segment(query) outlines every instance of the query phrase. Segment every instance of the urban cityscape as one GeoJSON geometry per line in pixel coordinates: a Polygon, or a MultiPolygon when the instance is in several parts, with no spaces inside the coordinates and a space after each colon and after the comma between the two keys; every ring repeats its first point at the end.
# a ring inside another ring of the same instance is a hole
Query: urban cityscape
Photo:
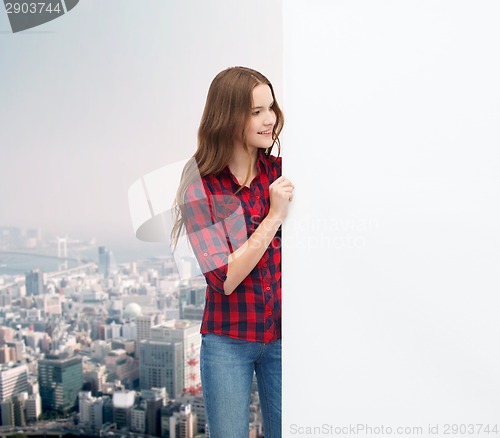
{"type": "MultiPolygon", "coordinates": [[[[17,227],[0,227],[0,436],[90,436],[197,438],[211,436],[206,422],[199,366],[200,328],[205,302],[206,279],[198,274],[196,260],[186,257],[176,261],[170,254],[117,263],[112,249],[93,241],[84,242],[73,238],[44,236],[40,229],[24,229],[17,227]]],[[[249,438],[264,437],[256,382],[254,378],[249,419],[249,438]]]]}

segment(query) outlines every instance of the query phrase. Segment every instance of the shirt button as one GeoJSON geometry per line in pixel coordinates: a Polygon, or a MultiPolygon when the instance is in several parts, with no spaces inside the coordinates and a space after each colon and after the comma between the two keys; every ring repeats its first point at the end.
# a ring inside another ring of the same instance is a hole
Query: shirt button
{"type": "Polygon", "coordinates": [[[208,253],[206,252],[202,254],[205,256],[208,256],[208,253]]]}
{"type": "Polygon", "coordinates": [[[257,200],[261,198],[260,197],[259,195],[256,195],[256,198],[257,200]]]}
{"type": "Polygon", "coordinates": [[[271,316],[272,314],[272,310],[269,310],[266,312],[267,316],[271,316]]]}
{"type": "Polygon", "coordinates": [[[267,286],[266,289],[267,290],[269,291],[270,290],[270,286],[267,286]]]}
{"type": "Polygon", "coordinates": [[[267,262],[266,264],[265,262],[263,265],[264,268],[267,268],[268,266],[267,262]]]}

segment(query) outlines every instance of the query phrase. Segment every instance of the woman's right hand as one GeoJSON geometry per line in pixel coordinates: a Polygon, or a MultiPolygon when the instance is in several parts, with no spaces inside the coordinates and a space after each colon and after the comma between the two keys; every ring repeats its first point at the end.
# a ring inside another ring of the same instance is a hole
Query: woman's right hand
{"type": "Polygon", "coordinates": [[[283,222],[288,213],[288,206],[293,197],[294,184],[284,176],[281,176],[274,181],[269,187],[270,203],[270,207],[268,216],[283,222]]]}

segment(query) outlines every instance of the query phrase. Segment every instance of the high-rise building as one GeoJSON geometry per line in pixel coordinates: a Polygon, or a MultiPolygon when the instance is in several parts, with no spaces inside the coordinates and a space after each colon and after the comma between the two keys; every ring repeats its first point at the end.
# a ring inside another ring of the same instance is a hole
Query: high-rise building
{"type": "Polygon", "coordinates": [[[9,400],[5,400],[0,403],[1,417],[1,422],[2,426],[14,426],[15,424],[14,407],[14,403],[12,399],[7,399],[9,400]]]}
{"type": "Polygon", "coordinates": [[[33,296],[42,295],[44,291],[44,281],[42,272],[37,269],[25,273],[26,296],[33,296]]]}
{"type": "Polygon", "coordinates": [[[12,298],[13,298],[9,289],[5,289],[0,291],[0,307],[3,308],[10,308],[12,304],[12,298]]]}
{"type": "Polygon", "coordinates": [[[23,358],[25,354],[26,348],[25,344],[23,340],[15,340],[11,342],[7,342],[7,345],[11,348],[9,353],[10,355],[10,360],[13,362],[21,361],[23,358]]]}
{"type": "Polygon", "coordinates": [[[120,338],[121,336],[122,325],[120,324],[115,323],[113,320],[110,324],[106,324],[104,330],[104,340],[110,340],[120,338]]]}
{"type": "Polygon", "coordinates": [[[185,320],[170,320],[151,328],[151,341],[172,342],[180,342],[182,346],[183,362],[183,389],[195,394],[201,392],[201,382],[199,364],[201,340],[200,333],[200,323],[195,321],[185,320]]]}
{"type": "Polygon", "coordinates": [[[197,284],[191,285],[193,284],[183,285],[179,286],[179,301],[180,305],[184,304],[188,305],[201,306],[205,304],[206,294],[206,283],[201,285],[197,284]]]}
{"type": "Polygon", "coordinates": [[[196,427],[197,422],[196,418],[196,414],[191,410],[191,406],[189,405],[181,405],[179,412],[174,412],[170,419],[170,436],[173,436],[172,431],[175,431],[175,437],[184,438],[193,438],[196,432],[196,427]]]}
{"type": "Polygon", "coordinates": [[[105,359],[106,368],[109,371],[108,380],[119,380],[128,388],[132,388],[138,382],[136,382],[139,378],[139,369],[138,360],[126,354],[126,351],[122,349],[117,349],[109,352],[105,359]]]}
{"type": "Polygon", "coordinates": [[[37,375],[36,377],[33,373],[30,377],[29,375],[28,386],[28,392],[30,395],[35,394],[39,394],[39,385],[37,375]]]}
{"type": "Polygon", "coordinates": [[[0,343],[3,343],[13,341],[15,332],[13,328],[4,326],[0,326],[0,343]]]}
{"type": "Polygon", "coordinates": [[[50,336],[46,333],[44,333],[44,335],[40,342],[40,350],[44,353],[49,353],[51,348],[52,342],[52,340],[50,336]]]}
{"type": "Polygon", "coordinates": [[[154,387],[158,388],[165,387],[169,396],[172,398],[182,395],[184,376],[182,346],[181,342],[166,342],[150,341],[142,340],[139,346],[139,363],[140,385],[140,389],[149,389],[154,387]]]}
{"type": "Polygon", "coordinates": [[[100,361],[104,361],[104,360],[106,356],[111,350],[112,349],[110,341],[100,340],[101,339],[94,341],[92,345],[92,357],[100,361]]]}
{"type": "Polygon", "coordinates": [[[130,428],[131,412],[135,402],[135,391],[129,391],[123,390],[121,391],[115,391],[113,394],[113,415],[114,421],[119,429],[125,427],[130,428]]]}
{"type": "Polygon", "coordinates": [[[5,344],[0,346],[0,364],[5,364],[9,362],[10,360],[10,348],[6,345],[5,344]]]}
{"type": "Polygon", "coordinates": [[[22,427],[26,426],[25,403],[28,398],[28,392],[22,392],[13,397],[14,407],[14,413],[15,425],[22,427]]]}
{"type": "Polygon", "coordinates": [[[41,343],[41,341],[46,334],[46,333],[39,332],[35,331],[28,331],[28,332],[24,334],[25,345],[35,350],[40,347],[41,343]]]}
{"type": "Polygon", "coordinates": [[[146,407],[146,433],[149,435],[160,436],[161,432],[161,409],[167,405],[168,399],[167,389],[163,387],[161,388],[141,389],[141,395],[146,407]]]}
{"type": "Polygon", "coordinates": [[[103,397],[103,424],[109,423],[113,423],[114,421],[114,413],[112,397],[110,395],[106,395],[104,396],[103,397]]]}
{"type": "Polygon", "coordinates": [[[131,321],[123,324],[122,329],[122,335],[125,340],[133,340],[137,339],[137,326],[135,321],[131,321]]]}
{"type": "Polygon", "coordinates": [[[0,403],[1,415],[1,422],[2,426],[17,426],[24,427],[26,424],[26,417],[25,402],[28,398],[27,392],[22,392],[11,398],[0,403]]]}
{"type": "Polygon", "coordinates": [[[48,316],[52,315],[57,316],[61,316],[62,312],[62,297],[58,294],[53,293],[51,294],[45,294],[36,298],[35,303],[38,309],[42,311],[44,316],[48,316]]]}
{"type": "Polygon", "coordinates": [[[28,391],[28,370],[27,365],[23,364],[15,366],[9,366],[3,365],[0,369],[0,402],[5,401],[22,392],[28,391]]]}
{"type": "Polygon", "coordinates": [[[131,423],[130,427],[131,431],[143,434],[146,432],[146,403],[144,402],[134,407],[131,411],[131,423]]]}
{"type": "Polygon", "coordinates": [[[137,341],[138,343],[143,340],[149,340],[150,338],[151,328],[161,323],[163,319],[161,314],[150,314],[144,315],[137,316],[136,320],[137,332],[137,341]]]}
{"type": "Polygon", "coordinates": [[[121,349],[125,350],[128,355],[133,355],[135,354],[136,346],[136,342],[133,340],[125,340],[125,338],[120,338],[122,339],[115,339],[111,341],[111,344],[112,350],[121,349]]]}
{"type": "Polygon", "coordinates": [[[87,367],[83,374],[83,381],[89,383],[91,392],[95,397],[98,393],[102,393],[106,379],[106,365],[96,364],[98,365],[92,365],[87,367]]]}
{"type": "Polygon", "coordinates": [[[90,410],[92,397],[90,391],[80,391],[78,395],[79,411],[79,423],[83,426],[87,426],[90,422],[90,410]]]}
{"type": "Polygon", "coordinates": [[[161,432],[161,409],[163,406],[163,400],[160,396],[155,398],[147,399],[146,402],[146,434],[152,436],[160,436],[161,432]]]}
{"type": "Polygon", "coordinates": [[[111,252],[107,250],[105,246],[99,246],[98,249],[98,269],[101,274],[106,278],[109,276],[111,263],[111,252]]]}
{"type": "Polygon", "coordinates": [[[29,396],[25,402],[26,414],[26,420],[32,422],[37,421],[42,413],[42,404],[40,394],[36,393],[29,396]]]}
{"type": "MultiPolygon", "coordinates": [[[[170,419],[174,414],[175,412],[179,412],[182,405],[182,403],[174,401],[170,401],[167,405],[162,407],[161,412],[161,437],[166,437],[175,436],[175,428],[171,431],[170,426],[170,419]]],[[[175,423],[174,426],[175,427],[175,423]]]]}
{"type": "Polygon", "coordinates": [[[90,424],[92,429],[97,431],[100,430],[103,424],[103,409],[104,401],[102,397],[94,399],[92,404],[90,424]]]}
{"type": "Polygon", "coordinates": [[[85,391],[81,391],[78,396],[79,404],[79,414],[80,424],[85,427],[95,430],[99,430],[103,424],[103,407],[104,401],[102,397],[96,398],[97,397],[92,397],[90,392],[85,391]]]}
{"type": "Polygon", "coordinates": [[[52,355],[47,355],[45,359],[38,361],[38,371],[40,391],[43,410],[51,410],[66,413],[72,410],[77,405],[79,392],[82,388],[83,384],[83,374],[82,361],[80,357],[72,357],[52,355]]]}
{"type": "Polygon", "coordinates": [[[205,307],[203,306],[205,305],[196,306],[188,304],[181,307],[179,314],[180,318],[183,319],[198,321],[202,321],[205,307]]]}
{"type": "Polygon", "coordinates": [[[144,400],[153,400],[158,398],[162,399],[162,405],[166,406],[169,400],[168,394],[165,387],[161,387],[163,388],[157,388],[145,389],[141,390],[141,395],[144,400]]]}
{"type": "Polygon", "coordinates": [[[185,405],[191,405],[191,411],[195,413],[197,417],[197,432],[205,430],[206,418],[206,414],[204,401],[202,393],[195,395],[186,395],[178,399],[179,402],[185,405]]]}

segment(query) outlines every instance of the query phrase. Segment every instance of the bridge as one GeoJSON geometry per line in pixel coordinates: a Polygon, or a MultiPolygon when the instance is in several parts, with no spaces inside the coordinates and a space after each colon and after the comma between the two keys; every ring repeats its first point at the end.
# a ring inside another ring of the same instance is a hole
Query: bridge
{"type": "MultiPolygon", "coordinates": [[[[84,264],[73,267],[53,272],[43,273],[47,279],[52,278],[56,278],[62,276],[67,276],[76,273],[84,271],[93,271],[98,268],[97,263],[93,262],[89,262],[84,264]]],[[[17,285],[24,282],[26,280],[20,276],[17,280],[8,284],[0,285],[0,291],[17,285]]],[[[0,431],[0,437],[1,435],[1,429],[0,431]]]]}
{"type": "Polygon", "coordinates": [[[53,255],[36,253],[32,252],[14,251],[4,251],[0,250],[0,257],[2,254],[11,255],[17,255],[35,257],[39,257],[44,258],[61,260],[68,261],[74,261],[79,263],[84,262],[88,262],[89,260],[84,258],[80,258],[64,256],[53,255]]]}

